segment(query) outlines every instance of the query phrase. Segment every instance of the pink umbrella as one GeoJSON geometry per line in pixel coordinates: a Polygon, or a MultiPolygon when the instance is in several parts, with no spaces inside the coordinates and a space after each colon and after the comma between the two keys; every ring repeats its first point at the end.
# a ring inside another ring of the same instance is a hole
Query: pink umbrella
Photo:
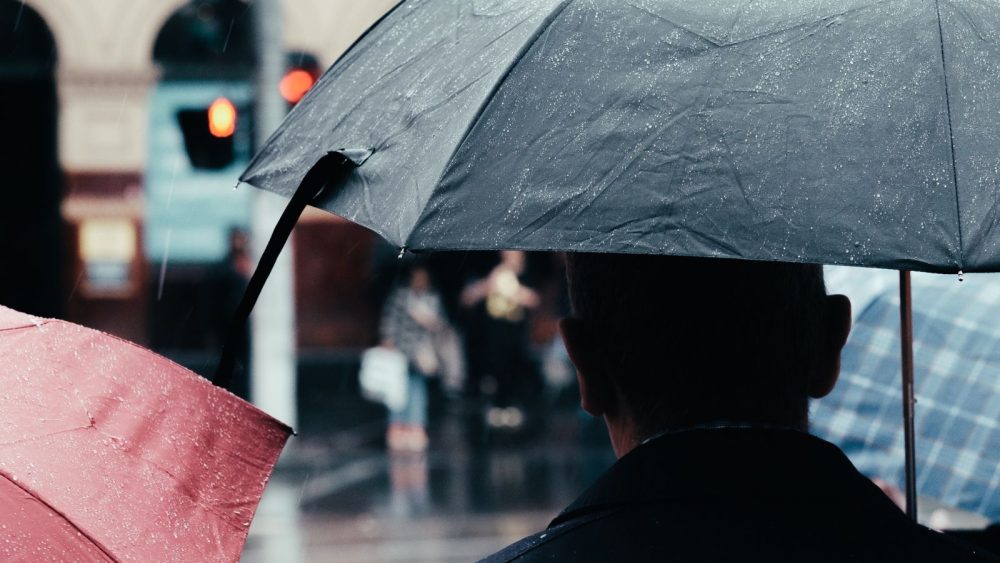
{"type": "Polygon", "coordinates": [[[238,561],[262,492],[291,429],[246,402],[188,370],[133,343],[64,321],[35,318],[0,306],[0,538],[0,559],[7,561],[238,561]]]}

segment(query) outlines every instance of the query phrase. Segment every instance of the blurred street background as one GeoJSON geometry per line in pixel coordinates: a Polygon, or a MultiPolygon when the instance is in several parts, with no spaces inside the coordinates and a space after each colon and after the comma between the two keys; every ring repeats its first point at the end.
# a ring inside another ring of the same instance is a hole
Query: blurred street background
{"type": "MultiPolygon", "coordinates": [[[[244,561],[472,561],[542,528],[614,460],[602,425],[579,411],[573,372],[557,335],[557,319],[568,312],[560,256],[457,251],[408,258],[364,228],[322,211],[306,210],[260,303],[232,389],[296,429],[253,522],[244,561]],[[364,397],[358,377],[363,352],[392,338],[383,305],[402,289],[436,296],[423,314],[403,307],[422,326],[447,326],[455,336],[430,377],[415,419],[391,423],[386,406],[364,397]]],[[[0,122],[13,140],[0,154],[0,168],[6,172],[5,198],[0,213],[0,304],[34,315],[62,318],[140,343],[201,374],[212,375],[234,310],[281,207],[281,199],[237,184],[254,151],[320,75],[366,29],[396,3],[392,0],[0,0],[0,122]]],[[[953,511],[948,522],[954,527],[982,527],[984,518],[953,511]]],[[[929,499],[921,515],[933,516],[935,505],[929,499]]]]}
{"type": "MultiPolygon", "coordinates": [[[[214,371],[232,314],[283,202],[236,182],[255,150],[321,74],[350,44],[396,2],[389,0],[110,0],[0,0],[0,119],[13,140],[0,155],[8,189],[0,213],[0,304],[35,315],[64,318],[142,344],[204,375],[214,371]]],[[[578,412],[573,375],[556,335],[556,320],[566,311],[561,260],[551,255],[511,256],[517,267],[501,273],[499,253],[442,253],[421,260],[442,306],[442,319],[455,331],[461,366],[448,377],[428,377],[426,439],[387,446],[387,407],[363,397],[357,378],[362,352],[382,341],[380,313],[389,294],[409,284],[410,261],[365,228],[311,208],[301,219],[262,300],[231,390],[296,428],[254,522],[245,561],[463,561],[475,559],[543,527],[613,460],[602,426],[578,412]],[[527,294],[527,301],[505,301],[500,286],[527,294]],[[479,297],[462,295],[478,283],[479,297]]]]}
{"type": "Polygon", "coordinates": [[[331,432],[320,437],[295,439],[268,488],[252,527],[243,561],[474,561],[542,528],[614,460],[602,429],[580,420],[573,411],[563,408],[548,417],[544,429],[529,439],[508,434],[480,447],[467,442],[461,417],[442,412],[431,419],[431,446],[427,454],[387,454],[376,423],[367,430],[331,432]]]}

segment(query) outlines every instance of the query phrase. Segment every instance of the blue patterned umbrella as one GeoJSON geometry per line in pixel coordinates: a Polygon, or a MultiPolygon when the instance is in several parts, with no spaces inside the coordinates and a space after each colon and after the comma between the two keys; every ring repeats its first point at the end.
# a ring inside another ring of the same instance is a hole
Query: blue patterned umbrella
{"type": "MultiPolygon", "coordinates": [[[[916,457],[917,493],[953,506],[985,515],[992,521],[1000,521],[1000,346],[1000,278],[988,275],[970,276],[960,284],[955,277],[913,274],[913,328],[916,375],[916,457]]],[[[855,305],[855,325],[842,357],[841,379],[831,395],[812,404],[812,432],[839,445],[862,472],[902,487],[904,482],[904,434],[901,410],[899,344],[900,335],[899,296],[895,283],[896,273],[846,268],[828,268],[830,292],[848,293],[855,305]]]]}

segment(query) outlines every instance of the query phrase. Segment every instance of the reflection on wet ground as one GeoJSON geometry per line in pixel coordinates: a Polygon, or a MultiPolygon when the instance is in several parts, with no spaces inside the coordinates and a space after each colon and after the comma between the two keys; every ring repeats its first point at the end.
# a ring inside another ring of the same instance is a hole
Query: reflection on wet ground
{"type": "MultiPolygon", "coordinates": [[[[385,424],[373,421],[344,431],[293,439],[266,491],[252,526],[243,559],[245,563],[360,562],[443,562],[474,561],[540,529],[577,496],[614,461],[602,424],[563,406],[547,414],[545,424],[527,436],[495,434],[482,441],[479,428],[470,432],[468,422],[453,414],[441,417],[431,429],[432,447],[426,454],[388,454],[380,443],[385,424]]],[[[987,524],[981,516],[948,509],[928,499],[920,499],[921,521],[934,527],[977,529],[987,524]]]]}
{"type": "Polygon", "coordinates": [[[614,460],[601,429],[570,411],[551,418],[545,429],[534,436],[470,444],[459,419],[445,420],[434,429],[429,453],[388,455],[377,442],[344,447],[345,437],[323,441],[301,439],[291,447],[267,489],[251,530],[243,562],[348,561],[468,561],[477,559],[542,528],[614,460]]]}

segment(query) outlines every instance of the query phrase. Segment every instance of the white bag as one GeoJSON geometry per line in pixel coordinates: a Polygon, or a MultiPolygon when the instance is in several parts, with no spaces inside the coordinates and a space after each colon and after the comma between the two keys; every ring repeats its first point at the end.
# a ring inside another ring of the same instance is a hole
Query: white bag
{"type": "Polygon", "coordinates": [[[393,411],[400,411],[406,406],[408,391],[408,365],[406,357],[398,350],[381,347],[374,347],[365,351],[362,356],[359,379],[362,395],[366,398],[383,404],[393,411]]]}

